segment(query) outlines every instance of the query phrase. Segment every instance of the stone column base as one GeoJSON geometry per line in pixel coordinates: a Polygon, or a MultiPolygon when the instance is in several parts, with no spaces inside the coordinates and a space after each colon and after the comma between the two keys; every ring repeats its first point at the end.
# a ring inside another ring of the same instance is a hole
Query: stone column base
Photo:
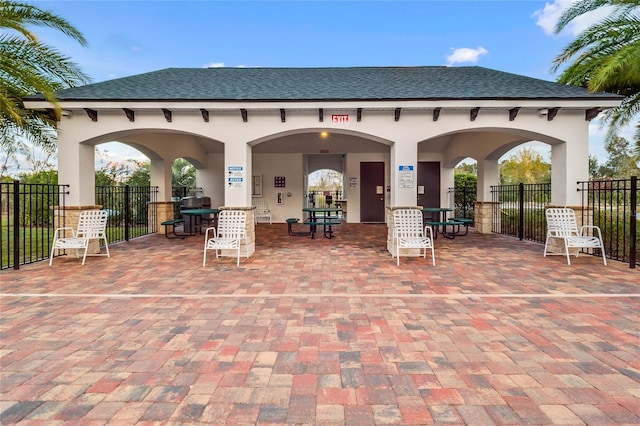
{"type": "MultiPolygon", "coordinates": [[[[489,234],[493,232],[493,223],[494,209],[500,208],[500,202],[477,201],[474,206],[474,223],[475,231],[482,234],[489,234]]],[[[500,223],[500,215],[496,213],[496,216],[498,223],[494,225],[497,227],[496,232],[499,232],[501,224],[500,223]]]]}

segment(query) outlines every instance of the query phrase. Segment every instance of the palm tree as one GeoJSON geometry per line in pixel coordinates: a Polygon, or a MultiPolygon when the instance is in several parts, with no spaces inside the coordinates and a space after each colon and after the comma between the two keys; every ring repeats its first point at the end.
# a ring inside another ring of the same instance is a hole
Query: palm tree
{"type": "Polygon", "coordinates": [[[61,110],[55,96],[56,90],[88,83],[89,79],[70,59],[51,47],[40,42],[34,33],[29,30],[28,26],[43,26],[55,29],[74,39],[84,46],[86,41],[80,32],[65,20],[49,12],[21,2],[0,0],[0,29],[8,29],[0,34],[0,138],[2,147],[7,148],[20,139],[25,139],[37,144],[50,146],[55,143],[55,125],[60,118],[61,110]],[[23,97],[40,93],[52,105],[50,114],[24,108],[23,97]]]}
{"type": "MultiPolygon", "coordinates": [[[[589,88],[591,92],[604,91],[626,96],[620,106],[606,111],[604,117],[610,124],[607,137],[610,141],[616,136],[619,128],[631,122],[640,112],[640,0],[579,0],[564,12],[556,26],[556,34],[560,33],[573,20],[589,12],[606,7],[611,11],[607,17],[592,25],[581,33],[554,59],[552,71],[557,71],[560,66],[572,60],[574,61],[559,75],[558,82],[589,88]]],[[[636,128],[636,139],[640,141],[640,122],[636,128]]]]}

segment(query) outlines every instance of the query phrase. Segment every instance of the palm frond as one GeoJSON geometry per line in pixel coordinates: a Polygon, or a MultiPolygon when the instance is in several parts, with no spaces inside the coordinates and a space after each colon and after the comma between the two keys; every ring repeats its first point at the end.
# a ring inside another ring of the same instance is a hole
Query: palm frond
{"type": "Polygon", "coordinates": [[[45,26],[59,31],[78,42],[85,47],[87,42],[83,35],[73,26],[69,22],[58,16],[48,11],[39,8],[35,6],[20,2],[2,0],[0,3],[0,27],[9,28],[21,34],[28,39],[32,41],[37,41],[37,37],[30,31],[26,27],[26,25],[45,26]]]}

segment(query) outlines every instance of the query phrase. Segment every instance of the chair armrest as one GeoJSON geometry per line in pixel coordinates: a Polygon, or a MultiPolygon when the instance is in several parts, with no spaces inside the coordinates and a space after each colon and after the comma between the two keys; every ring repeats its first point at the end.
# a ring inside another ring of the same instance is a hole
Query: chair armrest
{"type": "Polygon", "coordinates": [[[54,239],[58,238],[58,232],[67,230],[71,231],[71,238],[75,238],[75,229],[71,227],[61,227],[54,230],[54,239]]]}
{"type": "Polygon", "coordinates": [[[592,225],[582,225],[580,229],[580,235],[583,236],[584,236],[584,230],[587,229],[592,229],[597,231],[598,236],[601,241],[602,239],[602,235],[601,230],[598,226],[592,225]]]}
{"type": "Polygon", "coordinates": [[[428,236],[432,241],[433,239],[433,233],[431,226],[427,226],[429,225],[425,226],[425,236],[428,236]]]}
{"type": "Polygon", "coordinates": [[[212,231],[212,236],[211,238],[216,238],[217,236],[216,228],[214,227],[207,227],[205,231],[205,241],[207,241],[210,237],[209,236],[209,232],[212,231]]]}

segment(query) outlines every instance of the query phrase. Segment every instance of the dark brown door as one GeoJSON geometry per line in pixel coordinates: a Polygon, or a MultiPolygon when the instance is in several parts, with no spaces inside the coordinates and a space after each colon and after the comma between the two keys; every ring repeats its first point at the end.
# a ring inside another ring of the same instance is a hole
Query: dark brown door
{"type": "Polygon", "coordinates": [[[385,207],[384,167],[384,162],[360,162],[360,178],[361,182],[360,195],[360,221],[372,223],[384,223],[385,207]]]}
{"type": "Polygon", "coordinates": [[[417,182],[418,188],[417,205],[424,207],[440,207],[440,162],[418,162],[417,182]]]}

